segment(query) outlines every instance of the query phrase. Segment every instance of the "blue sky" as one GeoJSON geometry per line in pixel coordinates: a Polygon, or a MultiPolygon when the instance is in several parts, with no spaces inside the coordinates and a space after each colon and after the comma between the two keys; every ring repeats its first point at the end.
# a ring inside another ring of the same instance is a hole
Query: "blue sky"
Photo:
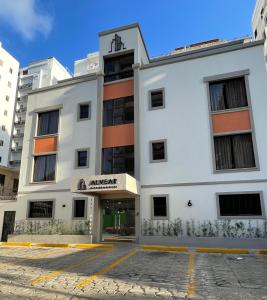
{"type": "Polygon", "coordinates": [[[251,19],[256,0],[0,0],[0,39],[7,50],[19,60],[22,66],[26,66],[29,62],[51,56],[55,56],[61,63],[72,71],[74,60],[84,58],[88,52],[98,51],[98,32],[115,27],[137,22],[140,24],[150,56],[165,54],[177,47],[201,41],[215,38],[230,39],[251,35],[251,19]]]}

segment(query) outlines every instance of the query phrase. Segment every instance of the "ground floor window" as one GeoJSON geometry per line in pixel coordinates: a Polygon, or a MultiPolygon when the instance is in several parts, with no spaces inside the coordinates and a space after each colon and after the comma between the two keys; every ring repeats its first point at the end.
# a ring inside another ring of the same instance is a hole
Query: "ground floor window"
{"type": "Polygon", "coordinates": [[[263,217],[263,210],[261,198],[261,193],[251,193],[245,194],[239,193],[241,194],[224,194],[218,195],[219,213],[221,217],[263,217]]]}
{"type": "Polygon", "coordinates": [[[73,218],[86,218],[86,199],[74,199],[73,202],[73,218]]]}
{"type": "Polygon", "coordinates": [[[29,204],[28,218],[51,218],[53,217],[53,213],[54,201],[52,200],[47,200],[45,201],[30,201],[29,204]]]}
{"type": "Polygon", "coordinates": [[[168,219],[168,195],[153,195],[152,198],[152,218],[155,219],[168,219]]]}

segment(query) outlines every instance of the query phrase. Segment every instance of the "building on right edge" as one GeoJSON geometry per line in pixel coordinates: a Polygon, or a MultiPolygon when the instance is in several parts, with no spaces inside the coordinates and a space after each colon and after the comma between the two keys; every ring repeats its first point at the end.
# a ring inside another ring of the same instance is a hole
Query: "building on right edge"
{"type": "MultiPolygon", "coordinates": [[[[228,42],[214,41],[191,46],[182,51],[177,49],[172,54],[153,59],[149,57],[139,25],[134,24],[105,31],[99,34],[99,61],[95,72],[87,72],[87,63],[78,71],[80,75],[59,82],[54,85],[34,90],[29,93],[16,216],[15,230],[22,237],[27,224],[47,224],[60,230],[62,224],[69,225],[69,232],[91,235],[93,241],[126,238],[134,239],[138,242],[163,243],[168,239],[177,243],[187,237],[195,242],[198,237],[210,237],[216,242],[226,244],[226,238],[235,238],[235,246],[239,245],[241,238],[266,237],[267,169],[266,110],[267,76],[263,54],[263,41],[244,39],[228,42]]],[[[40,230],[49,228],[44,225],[40,230]]]]}

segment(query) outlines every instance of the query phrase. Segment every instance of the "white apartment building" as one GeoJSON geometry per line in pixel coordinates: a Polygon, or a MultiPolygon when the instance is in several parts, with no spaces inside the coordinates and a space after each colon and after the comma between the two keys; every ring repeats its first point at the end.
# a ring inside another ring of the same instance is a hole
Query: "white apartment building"
{"type": "Polygon", "coordinates": [[[267,34],[267,1],[265,0],[257,0],[252,19],[252,24],[253,36],[255,40],[260,40],[260,39],[264,40],[264,54],[266,62],[267,64],[267,42],[266,38],[267,34]]]}
{"type": "Polygon", "coordinates": [[[19,80],[16,104],[15,107],[15,114],[12,135],[12,144],[10,156],[10,167],[20,168],[21,157],[23,142],[25,122],[26,115],[27,109],[28,93],[33,90],[52,85],[54,85],[60,80],[66,79],[71,77],[70,73],[53,57],[33,62],[26,67],[20,69],[19,74],[19,80]]]}
{"type": "Polygon", "coordinates": [[[8,166],[9,151],[10,147],[12,131],[14,110],[15,108],[15,104],[17,85],[18,78],[19,62],[10,54],[3,48],[0,41],[0,166],[8,166]]]}
{"type": "MultiPolygon", "coordinates": [[[[267,167],[266,112],[267,76],[263,54],[263,42],[244,39],[228,42],[209,42],[204,46],[191,46],[186,50],[150,60],[139,25],[133,24],[99,33],[99,65],[97,72],[78,76],[58,82],[54,85],[29,91],[21,164],[19,192],[16,207],[15,240],[25,239],[28,228],[35,228],[36,233],[46,233],[51,239],[51,233],[74,234],[77,242],[79,234],[92,237],[93,241],[128,238],[147,243],[195,243],[200,237],[209,238],[211,244],[243,243],[250,238],[257,248],[267,234],[266,229],[267,185],[267,167]]],[[[36,234],[26,238],[36,240],[36,234]]]]}

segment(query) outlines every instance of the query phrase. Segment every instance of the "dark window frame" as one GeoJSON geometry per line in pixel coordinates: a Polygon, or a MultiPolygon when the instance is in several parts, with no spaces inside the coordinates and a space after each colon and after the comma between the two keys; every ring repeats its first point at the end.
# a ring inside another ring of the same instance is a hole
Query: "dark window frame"
{"type": "Polygon", "coordinates": [[[161,88],[157,89],[151,90],[149,92],[149,110],[151,110],[164,109],[165,107],[165,88],[161,88]],[[158,93],[161,92],[162,96],[162,104],[163,105],[153,106],[153,101],[152,96],[153,98],[153,93],[158,93]]]}
{"type": "Polygon", "coordinates": [[[55,109],[47,111],[42,111],[37,113],[37,123],[36,136],[40,137],[41,136],[54,135],[58,135],[59,127],[60,114],[60,110],[58,109],[55,109]],[[42,116],[43,115],[48,115],[46,114],[50,114],[47,121],[48,124],[47,133],[43,133],[42,130],[45,130],[41,128],[41,124],[42,120],[40,119],[42,116]],[[56,130],[53,128],[51,120],[51,113],[57,113],[57,118],[55,127],[57,127],[56,130]]]}
{"type": "Polygon", "coordinates": [[[109,100],[105,100],[103,104],[103,127],[115,126],[120,125],[126,124],[130,124],[134,123],[134,96],[127,96],[129,97],[125,97],[109,100]],[[128,113],[128,118],[127,116],[128,113]]]}
{"type": "Polygon", "coordinates": [[[55,208],[55,199],[34,199],[32,200],[28,200],[27,215],[27,219],[36,220],[40,219],[41,220],[50,220],[54,218],[55,208]],[[49,217],[32,217],[31,214],[31,203],[39,203],[42,202],[52,202],[52,207],[51,216],[49,217]]]}
{"type": "Polygon", "coordinates": [[[75,168],[80,168],[78,169],[85,168],[89,168],[90,154],[90,148],[79,148],[81,149],[76,149],[75,152],[75,168]],[[79,163],[79,152],[86,152],[87,154],[87,161],[86,165],[82,166],[81,166],[77,163],[79,163]]]}
{"type": "Polygon", "coordinates": [[[266,217],[266,215],[264,201],[263,191],[243,191],[241,192],[232,192],[220,193],[216,193],[216,199],[217,211],[217,215],[219,219],[265,219],[266,217]],[[221,214],[220,203],[220,196],[226,196],[245,195],[249,195],[251,194],[255,194],[259,195],[259,202],[261,209],[261,214],[259,215],[251,215],[245,214],[241,215],[223,215],[221,214]]]}
{"type": "Polygon", "coordinates": [[[88,200],[87,198],[77,197],[78,198],[73,198],[72,209],[72,219],[77,220],[82,220],[87,219],[87,214],[88,200]],[[76,201],[84,201],[84,216],[82,217],[76,217],[75,214],[76,213],[76,209],[75,205],[76,201]]]}
{"type": "Polygon", "coordinates": [[[169,218],[169,194],[154,194],[156,195],[151,195],[151,216],[153,220],[168,220],[169,218]],[[154,199],[156,198],[165,198],[166,204],[166,215],[164,216],[155,215],[155,208],[154,203],[155,205],[154,199]]]}
{"type": "Polygon", "coordinates": [[[167,139],[163,139],[159,140],[154,140],[149,142],[150,161],[150,163],[154,163],[167,162],[168,158],[167,160],[167,139]],[[160,144],[158,143],[163,143],[164,147],[164,158],[162,159],[154,159],[153,144],[160,144]]]}
{"type": "Polygon", "coordinates": [[[91,101],[86,102],[78,103],[77,116],[77,121],[82,121],[91,120],[91,105],[92,107],[91,101]],[[81,117],[81,107],[83,106],[88,106],[88,116],[86,117],[81,117]]]}

